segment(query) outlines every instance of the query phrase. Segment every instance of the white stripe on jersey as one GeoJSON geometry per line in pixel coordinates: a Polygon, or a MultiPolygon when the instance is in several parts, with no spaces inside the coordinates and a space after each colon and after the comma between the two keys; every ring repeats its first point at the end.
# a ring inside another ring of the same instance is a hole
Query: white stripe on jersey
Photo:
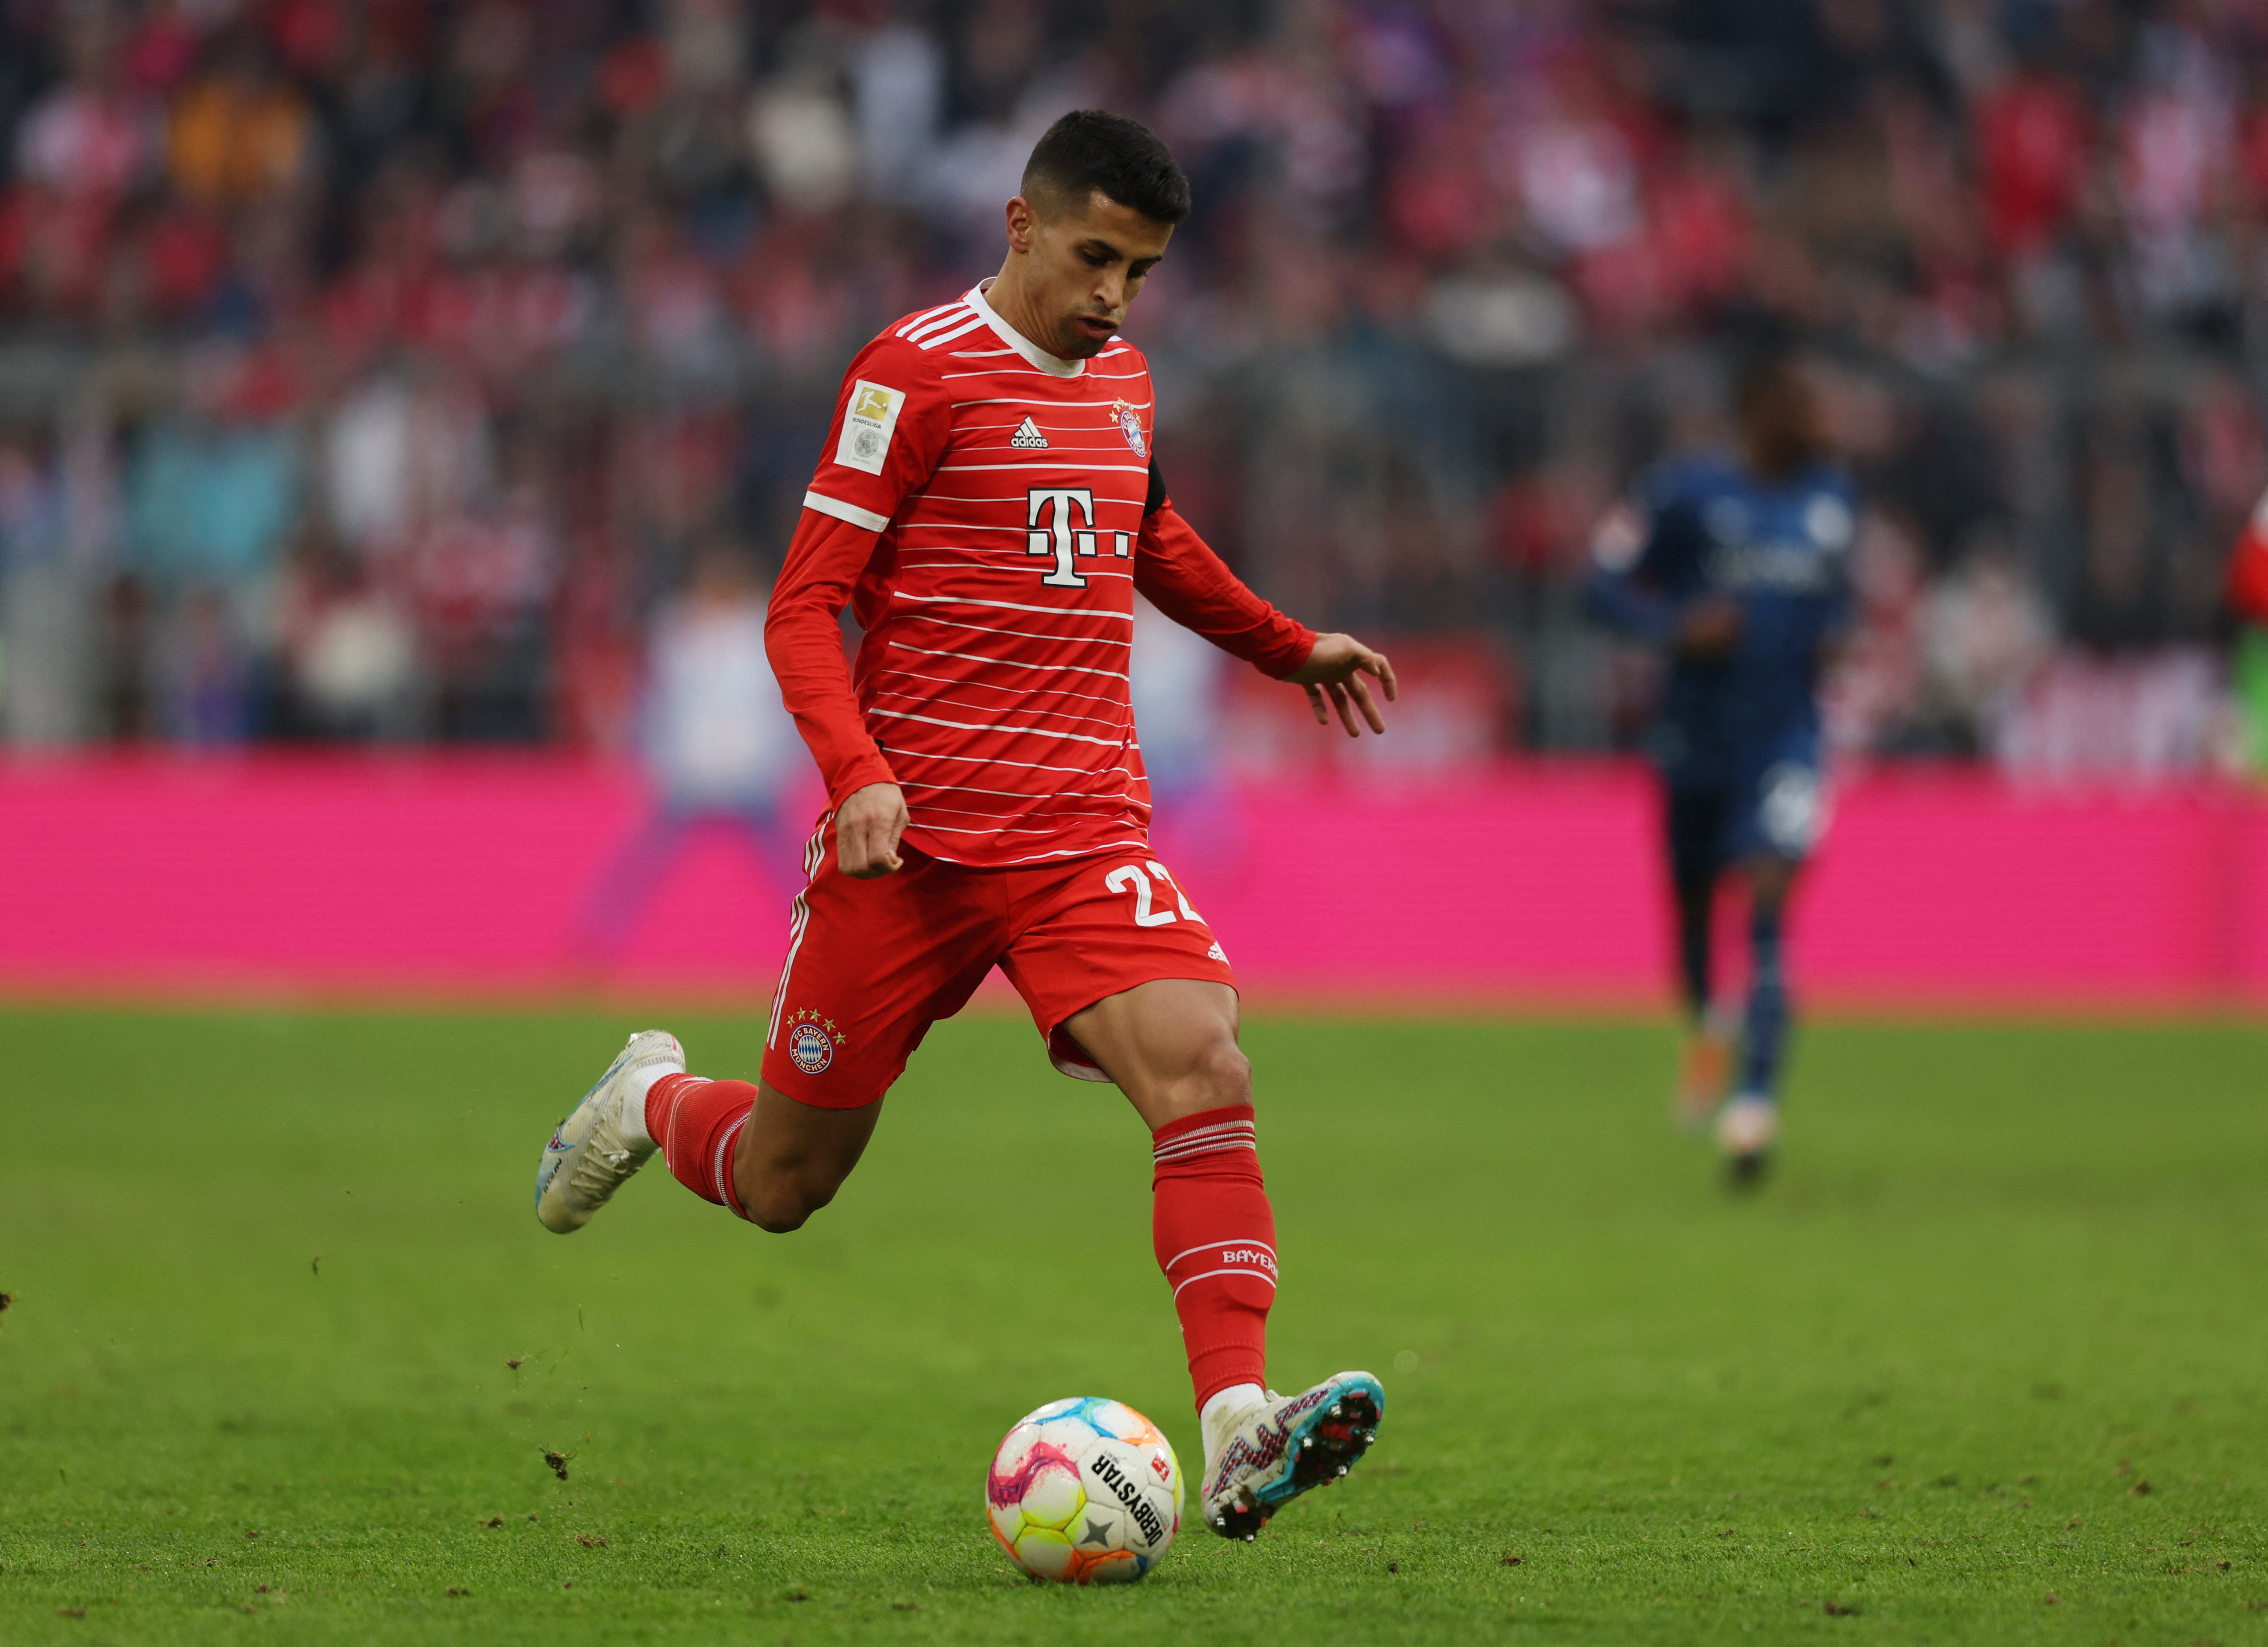
{"type": "MultiPolygon", "coordinates": [[[[1007,609],[1055,615],[1072,615],[1111,620],[1133,624],[1133,615],[1091,608],[1039,606],[961,596],[929,596],[908,594],[901,591],[893,591],[894,600],[962,605],[1007,609]]],[[[1041,636],[1041,638],[1085,641],[1091,637],[1077,636],[1041,636]]]]}
{"type": "MultiPolygon", "coordinates": [[[[1055,740],[1079,741],[1115,749],[1126,746],[1125,737],[1112,739],[1007,724],[963,723],[876,706],[868,708],[867,714],[961,730],[991,732],[1055,740]]],[[[1064,715],[1061,718],[1091,720],[1094,717],[1064,715]]]]}
{"type": "Polygon", "coordinates": [[[806,491],[803,502],[804,507],[878,533],[887,529],[890,523],[888,518],[851,504],[827,496],[815,491],[806,491]]]}
{"type": "MultiPolygon", "coordinates": [[[[1057,687],[1050,695],[1060,698],[1113,705],[1122,710],[1118,717],[1101,717],[1065,710],[1049,709],[1030,702],[1029,712],[1121,728],[1126,724],[1123,702],[1114,697],[1073,692],[1057,687]]],[[[973,680],[932,676],[910,670],[885,666],[876,670],[876,681],[892,678],[932,682],[946,687],[1012,695],[1014,689],[973,680]]],[[[959,702],[946,695],[928,695],[878,687],[878,692],[895,696],[902,696],[931,707],[949,707],[985,713],[986,706],[959,702]]]]}
{"type": "Polygon", "coordinates": [[[1005,791],[963,784],[927,783],[911,779],[902,781],[902,787],[919,790],[992,795],[1025,801],[1037,801],[1068,798],[1101,800],[1110,798],[1086,790],[1057,791],[1040,794],[1025,791],[1005,791]]]}
{"type": "Polygon", "coordinates": [[[1079,673],[1100,675],[1125,681],[1130,678],[1127,673],[1071,665],[1028,663],[972,654],[914,647],[902,642],[892,642],[893,648],[923,656],[955,658],[993,665],[1054,672],[1079,673]]]}
{"type": "Polygon", "coordinates": [[[917,327],[965,306],[961,299],[956,300],[916,315],[895,331],[895,335],[904,338],[917,327]]]}
{"type": "Polygon", "coordinates": [[[823,858],[825,829],[834,815],[831,808],[821,819],[806,842],[804,858],[806,888],[798,891],[792,901],[791,943],[779,977],[767,1032],[766,1048],[774,1047],[793,967],[808,925],[808,886],[818,871],[823,858]]]}
{"type": "Polygon", "coordinates": [[[917,613],[907,614],[911,618],[939,626],[962,629],[983,634],[1000,635],[1072,645],[1109,645],[1130,649],[1131,641],[1118,641],[1098,636],[1054,636],[957,621],[917,613]]]}
{"type": "Polygon", "coordinates": [[[942,329],[950,328],[965,321],[968,317],[968,311],[963,307],[942,317],[924,323],[909,333],[906,341],[920,346],[924,336],[942,329]]]}
{"type": "MultiPolygon", "coordinates": [[[[918,803],[925,814],[934,812],[978,818],[1007,818],[1028,814],[1030,808],[984,809],[946,805],[936,800],[924,800],[918,803]]],[[[1098,817],[1116,820],[1123,819],[1123,805],[1113,805],[1110,811],[1094,812],[1074,809],[1050,809],[1049,816],[1098,817]]],[[[1106,795],[1089,795],[1076,798],[1106,803],[1123,799],[1106,795]]],[[[916,790],[945,791],[941,786],[914,784],[916,790]]],[[[1000,791],[983,790],[955,791],[981,794],[1006,794],[1000,791]]],[[[1007,799],[1033,800],[1036,798],[1006,795],[1007,799]]]]}
{"type": "Polygon", "coordinates": [[[1123,472],[1147,474],[1146,466],[1088,464],[1067,465],[1059,460],[1051,463],[977,464],[946,464],[939,466],[937,473],[954,471],[1053,469],[1074,467],[1083,469],[1107,472],[1123,472]]]}
{"type": "MultiPolygon", "coordinates": [[[[1118,710],[1117,716],[1101,716],[1064,709],[1047,708],[1024,699],[1030,712],[1055,717],[1086,722],[1123,731],[1129,720],[1123,702],[1115,697],[1073,692],[1057,687],[1048,695],[1052,698],[1109,705],[1118,710]]],[[[931,682],[950,688],[961,688],[1002,695],[1015,695],[1015,689],[972,680],[939,677],[886,666],[875,672],[877,683],[891,679],[931,682]]],[[[925,707],[954,709],[975,712],[988,712],[996,706],[961,701],[951,693],[929,695],[878,685],[878,696],[903,697],[925,707]]]]}
{"type": "MultiPolygon", "coordinates": [[[[1029,812],[993,813],[940,806],[933,802],[924,801],[911,804],[918,806],[923,827],[946,833],[983,833],[978,828],[964,826],[946,826],[935,820],[943,816],[960,816],[992,820],[989,827],[1000,832],[1027,835],[1060,834],[1060,829],[1022,827],[1007,821],[1012,819],[1029,819],[1036,815],[1029,812]]],[[[1124,824],[1123,809],[1106,812],[1055,810],[1043,814],[1049,819],[1083,819],[1101,820],[1105,825],[1124,824]]]]}
{"type": "Polygon", "coordinates": [[[1003,861],[999,866],[1007,867],[1068,857],[1096,855],[1124,848],[1146,851],[1151,848],[1146,839],[1130,839],[1106,842],[1098,845],[1058,849],[1003,861]]]}
{"type": "MultiPolygon", "coordinates": [[[[1060,398],[1000,396],[959,400],[951,402],[955,408],[990,404],[1028,405],[1058,408],[1067,410],[1104,408],[1105,403],[1099,399],[1065,401],[1060,398]]],[[[944,378],[980,378],[998,375],[990,371],[940,374],[944,378]]],[[[1146,409],[1150,401],[1123,401],[1126,406],[1146,409]]]]}
{"type": "MultiPolygon", "coordinates": [[[[1054,771],[1088,776],[1094,776],[1097,768],[1094,767],[1071,768],[1039,762],[1018,761],[998,757],[950,754],[899,746],[883,748],[884,754],[893,763],[908,758],[956,761],[969,764],[1012,767],[1022,769],[1054,771]]],[[[1129,744],[1129,747],[1138,748],[1138,744],[1129,744]]]]}
{"type": "Polygon", "coordinates": [[[964,319],[973,317],[973,312],[964,302],[949,305],[904,328],[899,335],[911,342],[918,342],[922,337],[964,319]]]}
{"type": "Polygon", "coordinates": [[[917,341],[919,347],[925,350],[933,349],[986,324],[983,317],[977,316],[954,327],[917,341]]]}
{"type": "MultiPolygon", "coordinates": [[[[901,552],[899,564],[908,564],[920,558],[932,562],[955,562],[995,570],[1004,570],[1020,562],[977,562],[970,558],[976,555],[1005,554],[1011,551],[977,548],[963,548],[940,546],[921,546],[901,552]]],[[[1086,579],[1103,578],[1132,579],[1133,574],[1091,568],[1080,574],[1086,579]]],[[[1016,551],[1020,555],[1027,551],[1016,551]]]]}
{"type": "MultiPolygon", "coordinates": [[[[1013,365],[1000,365],[969,373],[954,374],[959,376],[989,376],[1005,378],[1035,375],[1043,375],[1061,380],[1079,380],[1089,375],[1086,373],[1061,374],[1027,364],[1020,363],[1013,365]]],[[[954,360],[971,360],[983,357],[966,351],[948,351],[946,358],[954,360]]],[[[1073,401],[1066,404],[1094,403],[1073,401]]],[[[1092,374],[1099,378],[1104,374],[1092,374]]]]}
{"type": "MultiPolygon", "coordinates": [[[[998,533],[1021,536],[1027,533],[1027,527],[1002,525],[987,525],[924,521],[909,518],[900,523],[902,530],[969,531],[998,533]]],[[[1004,499],[996,501],[1020,502],[1022,499],[1004,499]]]]}
{"type": "MultiPolygon", "coordinates": [[[[1004,840],[1008,836],[1042,837],[1051,833],[1060,836],[1063,831],[1012,824],[1003,820],[984,827],[945,825],[931,815],[939,809],[925,808],[917,827],[938,835],[961,834],[973,836],[991,834],[1004,837],[1003,844],[1029,844],[1004,840]]],[[[1125,821],[1123,816],[1113,818],[1107,814],[1057,812],[1049,816],[1061,818],[1100,820],[1107,827],[1113,822],[1123,827],[1125,821]]]]}
{"type": "Polygon", "coordinates": [[[990,496],[939,493],[926,489],[917,496],[922,502],[939,502],[986,504],[1027,504],[1028,494],[990,496]]]}

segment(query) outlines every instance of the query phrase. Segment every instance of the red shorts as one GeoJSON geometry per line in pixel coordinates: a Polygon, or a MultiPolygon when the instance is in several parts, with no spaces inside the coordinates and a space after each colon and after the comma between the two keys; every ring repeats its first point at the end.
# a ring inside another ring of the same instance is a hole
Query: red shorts
{"type": "Polygon", "coordinates": [[[958,1011],[996,964],[1024,998],[1059,1070],[1090,1081],[1109,1079],[1061,1026],[1095,1002],[1152,980],[1195,979],[1235,986],[1234,975],[1221,948],[1165,867],[1146,851],[1125,849],[1062,864],[976,870],[900,849],[906,866],[895,874],[859,881],[840,871],[831,822],[813,842],[816,867],[794,904],[790,945],[773,1004],[761,1073],[776,1090],[813,1107],[852,1108],[878,1099],[895,1080],[932,1024],[958,1011]]]}

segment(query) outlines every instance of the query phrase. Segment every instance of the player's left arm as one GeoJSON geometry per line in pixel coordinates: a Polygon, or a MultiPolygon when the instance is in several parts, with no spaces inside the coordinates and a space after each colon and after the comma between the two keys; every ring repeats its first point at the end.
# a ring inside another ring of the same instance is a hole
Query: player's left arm
{"type": "Polygon", "coordinates": [[[1160,612],[1271,677],[1304,687],[1319,724],[1328,725],[1334,710],[1349,736],[1359,736],[1363,723],[1381,735],[1386,731],[1382,715],[1366,677],[1375,680],[1387,702],[1398,696],[1397,679],[1387,657],[1344,633],[1318,634],[1282,612],[1246,586],[1174,509],[1152,459],[1150,487],[1134,570],[1135,585],[1160,612]]]}
{"type": "MultiPolygon", "coordinates": [[[[1857,601],[1848,548],[1835,556],[1815,646],[1815,667],[1819,676],[1824,678],[1841,663],[1851,649],[1859,624],[1857,601]]],[[[1847,485],[1837,489],[1837,496],[1854,522],[1859,518],[1859,500],[1847,485]]]]}
{"type": "Polygon", "coordinates": [[[1738,643],[1742,614],[1737,602],[1705,589],[1674,599],[1668,592],[1673,585],[1690,585],[1697,557],[1695,519],[1690,500],[1682,496],[1675,470],[1650,477],[1636,498],[1614,505],[1594,527],[1590,543],[1591,566],[1585,587],[1586,607],[1595,620],[1631,638],[1696,660],[1722,658],[1738,643]]]}

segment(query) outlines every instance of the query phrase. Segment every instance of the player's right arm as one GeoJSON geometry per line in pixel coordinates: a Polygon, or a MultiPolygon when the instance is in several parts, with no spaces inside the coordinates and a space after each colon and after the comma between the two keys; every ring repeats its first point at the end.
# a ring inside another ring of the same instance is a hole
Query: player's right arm
{"type": "Polygon", "coordinates": [[[880,538],[904,499],[927,483],[941,455],[950,427],[950,404],[932,380],[919,351],[886,335],[864,350],[847,372],[828,440],[766,613],[766,650],[786,707],[821,770],[835,819],[838,862],[844,873],[865,879],[902,868],[896,847],[909,818],[893,771],[863,719],[842,643],[839,615],[873,563],[880,538]]]}
{"type": "Polygon", "coordinates": [[[1242,584],[1174,509],[1153,458],[1135,570],[1136,588],[1166,615],[1274,678],[1304,687],[1319,725],[1329,725],[1329,703],[1349,736],[1359,736],[1361,724],[1383,735],[1385,722],[1362,676],[1374,677],[1388,702],[1397,697],[1397,680],[1388,658],[1347,634],[1318,634],[1279,611],[1242,584]]]}
{"type": "Polygon", "coordinates": [[[1721,657],[1738,642],[1742,609],[1731,599],[1707,591],[1680,599],[1670,592],[1681,566],[1697,558],[1692,509],[1667,475],[1650,482],[1638,500],[1616,504],[1594,528],[1591,542],[1591,568],[1585,590],[1587,607],[1597,621],[1636,639],[1692,658],[1721,657]]]}

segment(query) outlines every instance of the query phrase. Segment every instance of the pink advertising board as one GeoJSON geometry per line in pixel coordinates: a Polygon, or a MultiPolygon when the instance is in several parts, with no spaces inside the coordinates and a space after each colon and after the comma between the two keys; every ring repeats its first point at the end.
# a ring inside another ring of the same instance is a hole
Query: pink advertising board
{"type": "MultiPolygon", "coordinates": [[[[0,989],[20,997],[101,994],[518,999],[579,989],[768,1002],[784,939],[792,845],[757,851],[727,829],[696,831],[666,863],[643,903],[614,908],[617,936],[593,938],[594,887],[648,814],[637,781],[618,769],[550,756],[320,755],[193,759],[157,755],[0,764],[0,989]]],[[[1653,792],[1642,769],[1617,762],[1530,762],[1435,779],[1348,775],[1289,780],[1176,808],[1159,842],[1258,999],[1363,999],[1457,1006],[1644,1004],[1665,997],[1667,942],[1653,792]]],[[[1965,768],[1897,768],[1845,783],[1829,842],[1800,898],[1793,940],[1798,984],[1811,1000],[1856,1005],[2004,1008],[2268,1006],[2268,798],[2234,789],[2029,790],[1965,768]]]]}

